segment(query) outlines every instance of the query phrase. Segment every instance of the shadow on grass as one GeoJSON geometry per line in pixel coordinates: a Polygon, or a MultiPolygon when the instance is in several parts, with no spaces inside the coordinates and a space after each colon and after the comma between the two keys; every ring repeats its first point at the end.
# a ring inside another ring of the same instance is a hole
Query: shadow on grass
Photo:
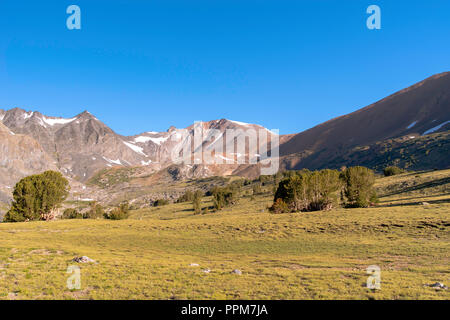
{"type": "Polygon", "coordinates": [[[450,177],[440,179],[422,183],[414,186],[409,187],[390,193],[385,194],[383,195],[384,197],[396,195],[413,191],[423,190],[424,189],[431,188],[444,185],[446,184],[450,184],[450,177]]]}
{"type": "MultiPolygon", "coordinates": [[[[423,202],[425,201],[415,201],[417,202],[397,203],[385,204],[377,205],[378,208],[389,207],[409,206],[419,205],[423,205],[423,202]]],[[[432,200],[426,201],[426,203],[431,204],[435,204],[450,203],[450,198],[446,198],[448,199],[444,199],[432,200]]]]}
{"type": "MultiPolygon", "coordinates": [[[[386,200],[381,201],[381,203],[385,203],[398,202],[412,200],[416,199],[420,199],[423,201],[428,198],[434,198],[446,196],[450,196],[450,193],[438,193],[440,194],[426,195],[421,195],[403,198],[388,199],[386,200]]],[[[380,197],[383,198],[385,198],[385,196],[380,197]]]]}

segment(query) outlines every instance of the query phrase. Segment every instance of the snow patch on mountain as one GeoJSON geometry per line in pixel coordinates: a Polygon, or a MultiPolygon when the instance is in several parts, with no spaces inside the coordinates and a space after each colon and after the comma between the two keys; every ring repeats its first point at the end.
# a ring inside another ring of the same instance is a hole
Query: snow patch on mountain
{"type": "Polygon", "coordinates": [[[103,156],[103,159],[111,164],[122,165],[121,161],[119,160],[121,159],[113,160],[109,159],[103,156]]]}
{"type": "Polygon", "coordinates": [[[145,156],[147,155],[143,152],[143,148],[140,147],[128,142],[123,141],[124,144],[135,152],[145,156]]]}
{"type": "Polygon", "coordinates": [[[31,118],[33,116],[34,112],[27,112],[29,113],[25,113],[24,112],[23,117],[25,120],[31,118]]]}
{"type": "Polygon", "coordinates": [[[410,129],[416,125],[417,123],[417,121],[412,122],[408,127],[407,125],[406,129],[410,129]]]}
{"type": "Polygon", "coordinates": [[[238,121],[228,120],[229,121],[239,125],[246,126],[251,125],[248,123],[238,121]]]}
{"type": "Polygon", "coordinates": [[[450,121],[445,121],[445,122],[440,124],[440,125],[434,127],[424,132],[422,135],[426,135],[427,134],[432,133],[438,130],[442,127],[449,123],[450,123],[450,121]]]}
{"type": "Polygon", "coordinates": [[[44,116],[43,116],[42,120],[49,125],[52,126],[59,124],[66,124],[71,122],[75,120],[76,118],[67,119],[61,118],[48,118],[44,116]]]}
{"type": "Polygon", "coordinates": [[[168,137],[153,137],[143,136],[139,136],[134,139],[135,144],[136,143],[145,143],[149,141],[151,141],[156,144],[160,145],[164,142],[167,141],[168,137]]]}

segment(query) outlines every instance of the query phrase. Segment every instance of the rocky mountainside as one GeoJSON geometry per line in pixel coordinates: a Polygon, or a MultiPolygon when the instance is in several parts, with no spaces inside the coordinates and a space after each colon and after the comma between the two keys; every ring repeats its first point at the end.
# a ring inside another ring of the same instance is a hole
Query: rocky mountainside
{"type": "Polygon", "coordinates": [[[85,181],[100,169],[117,165],[140,165],[149,158],[139,151],[137,147],[127,143],[125,138],[117,134],[91,114],[86,111],[70,119],[47,117],[38,112],[29,112],[16,108],[4,112],[3,122],[13,133],[28,135],[34,137],[40,144],[49,156],[54,159],[59,170],[67,176],[80,180],[85,181]]]}
{"type": "MultiPolygon", "coordinates": [[[[348,163],[345,155],[358,146],[362,147],[393,139],[404,137],[408,139],[413,139],[433,133],[446,131],[450,129],[450,72],[445,72],[431,77],[408,88],[400,91],[378,102],[354,112],[331,120],[293,136],[281,145],[280,152],[282,156],[283,167],[288,169],[307,168],[313,169],[326,167],[332,163],[334,168],[348,163]],[[344,161],[336,161],[340,157],[344,161]],[[333,162],[329,160],[337,159],[333,162]]],[[[450,158],[447,157],[446,161],[440,162],[436,160],[432,167],[445,168],[450,167],[450,158]]],[[[372,162],[370,157],[359,164],[366,165],[372,162]]],[[[420,166],[412,166],[412,168],[419,168],[420,166]]]]}
{"type": "MultiPolygon", "coordinates": [[[[247,130],[252,129],[256,135],[275,137],[273,133],[261,126],[223,119],[206,122],[197,123],[183,129],[171,128],[165,132],[148,132],[128,137],[119,135],[87,111],[69,119],[47,116],[35,111],[27,111],[17,108],[5,111],[0,109],[0,122],[8,136],[15,137],[29,138],[39,150],[48,168],[52,168],[60,171],[73,182],[86,183],[98,173],[111,168],[140,168],[140,175],[149,175],[175,164],[177,168],[176,179],[195,178],[217,175],[231,175],[237,170],[241,170],[245,163],[257,163],[260,159],[259,148],[245,140],[247,130]],[[227,132],[230,128],[236,130],[236,140],[227,139],[227,132]],[[205,164],[207,158],[210,162],[205,164]]],[[[30,166],[26,172],[18,164],[17,169],[13,166],[1,166],[2,170],[10,173],[0,177],[0,183],[9,189],[26,173],[40,172],[45,166],[30,166]]],[[[15,159],[13,155],[6,152],[2,154],[5,161],[15,159]]],[[[11,149],[6,140],[0,141],[0,147],[11,149]]],[[[78,185],[79,192],[83,195],[83,189],[78,185]]],[[[87,194],[94,192],[85,188],[87,194]]],[[[23,154],[24,160],[28,160],[27,155],[23,154]]]]}
{"type": "Polygon", "coordinates": [[[22,177],[47,170],[57,170],[55,162],[44,150],[36,140],[29,136],[20,134],[16,134],[0,122],[0,201],[4,202],[11,198],[12,186],[22,177]]]}

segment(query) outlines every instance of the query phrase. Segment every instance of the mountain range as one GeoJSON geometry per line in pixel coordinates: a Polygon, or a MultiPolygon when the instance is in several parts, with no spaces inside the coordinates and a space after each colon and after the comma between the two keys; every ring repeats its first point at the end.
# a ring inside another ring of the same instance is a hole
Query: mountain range
{"type": "MultiPolygon", "coordinates": [[[[231,175],[254,177],[258,175],[261,167],[259,149],[248,143],[238,152],[225,137],[228,129],[242,130],[236,140],[245,143],[245,130],[252,129],[258,132],[266,132],[272,142],[279,141],[279,161],[281,170],[307,168],[313,169],[326,168],[338,168],[342,166],[363,165],[379,170],[388,165],[396,165],[409,169],[419,170],[450,167],[449,137],[450,123],[450,72],[445,72],[431,77],[355,112],[333,119],[300,133],[280,136],[258,125],[223,119],[194,124],[184,129],[170,128],[165,132],[146,132],[133,136],[123,136],[116,133],[93,115],[86,111],[70,119],[46,116],[36,111],[28,111],[17,108],[0,111],[0,202],[10,201],[12,187],[22,177],[49,169],[61,171],[70,181],[72,187],[81,197],[95,194],[91,181],[110,170],[131,169],[141,177],[161,174],[168,171],[178,179],[231,175]],[[202,153],[214,150],[212,154],[215,160],[226,160],[227,164],[204,164],[200,163],[180,164],[173,160],[182,150],[195,151],[191,144],[194,139],[194,132],[199,125],[208,130],[208,135],[203,135],[197,145],[202,145],[202,153]],[[232,159],[226,157],[216,150],[234,150],[232,159]],[[237,161],[245,157],[246,161],[237,161]],[[248,164],[251,159],[255,164],[248,164]]],[[[103,198],[107,198],[109,192],[103,192],[103,198]]]]}

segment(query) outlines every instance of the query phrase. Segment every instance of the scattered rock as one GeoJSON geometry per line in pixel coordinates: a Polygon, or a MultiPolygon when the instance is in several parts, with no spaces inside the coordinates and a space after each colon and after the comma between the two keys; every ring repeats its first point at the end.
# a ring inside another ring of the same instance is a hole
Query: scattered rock
{"type": "Polygon", "coordinates": [[[437,282],[428,286],[432,287],[430,288],[441,289],[446,290],[448,289],[447,286],[446,287],[443,283],[439,282],[437,282]]]}
{"type": "Polygon", "coordinates": [[[16,299],[18,295],[17,293],[8,293],[7,298],[9,300],[16,300],[16,299]]]}
{"type": "Polygon", "coordinates": [[[233,274],[242,275],[242,272],[238,269],[236,269],[232,271],[233,274]]]}
{"type": "Polygon", "coordinates": [[[212,271],[209,269],[208,269],[201,270],[205,273],[209,273],[212,271]]]}
{"type": "Polygon", "coordinates": [[[190,266],[193,267],[197,267],[200,265],[196,263],[191,263],[190,266]]]}
{"type": "Polygon", "coordinates": [[[75,262],[80,263],[96,263],[96,261],[86,256],[81,256],[83,257],[76,257],[72,260],[75,262]]]}
{"type": "Polygon", "coordinates": [[[427,202],[425,202],[420,203],[424,206],[428,206],[431,204],[427,202]]]}

